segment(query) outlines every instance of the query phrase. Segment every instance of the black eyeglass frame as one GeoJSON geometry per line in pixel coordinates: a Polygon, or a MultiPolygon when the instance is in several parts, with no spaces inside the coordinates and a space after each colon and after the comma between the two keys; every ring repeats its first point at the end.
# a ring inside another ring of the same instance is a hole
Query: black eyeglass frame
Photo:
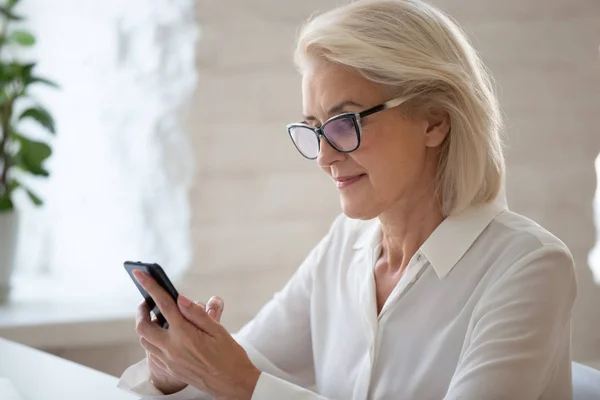
{"type": "Polygon", "coordinates": [[[317,159],[320,152],[320,137],[322,136],[332,148],[341,153],[350,153],[355,151],[360,147],[362,134],[361,119],[381,111],[399,106],[409,99],[405,97],[400,97],[392,99],[363,111],[354,113],[350,112],[337,115],[332,117],[326,121],[319,127],[314,127],[304,123],[293,123],[286,126],[289,136],[299,153],[304,157],[310,160],[314,160],[317,159]],[[337,120],[347,118],[352,119],[357,137],[357,144],[352,150],[340,150],[324,133],[324,129],[326,125],[337,120]],[[305,128],[310,130],[315,133],[317,144],[317,156],[313,157],[306,156],[299,148],[293,138],[292,133],[292,128],[305,128]]]}

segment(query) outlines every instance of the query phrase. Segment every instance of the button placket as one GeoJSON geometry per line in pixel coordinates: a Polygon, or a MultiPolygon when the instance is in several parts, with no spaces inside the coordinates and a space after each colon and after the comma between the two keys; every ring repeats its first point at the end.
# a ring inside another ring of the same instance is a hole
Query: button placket
{"type": "MultiPolygon", "coordinates": [[[[404,281],[401,279],[390,295],[378,317],[378,324],[377,328],[374,332],[373,339],[369,348],[371,357],[370,374],[374,371],[379,351],[379,346],[381,342],[381,333],[384,328],[386,321],[386,319],[389,315],[389,309],[393,307],[405,293],[407,293],[422,274],[425,269],[426,260],[419,252],[411,261],[406,271],[409,275],[404,276],[404,281]],[[403,282],[403,287],[401,287],[401,282],[403,282]]],[[[370,399],[371,391],[372,377],[370,375],[366,399],[370,399]]]]}
{"type": "Polygon", "coordinates": [[[424,268],[426,260],[420,253],[417,253],[411,260],[405,272],[390,294],[383,307],[381,312],[378,317],[379,322],[382,318],[394,304],[396,304],[401,297],[406,293],[419,278],[424,268]]]}
{"type": "Polygon", "coordinates": [[[376,304],[375,283],[373,274],[374,256],[376,249],[364,253],[357,258],[355,262],[361,264],[361,268],[366,267],[365,272],[365,277],[359,286],[359,301],[361,322],[365,330],[367,345],[369,350],[368,357],[372,363],[373,355],[374,343],[377,332],[378,323],[376,309],[376,304]]]}
{"type": "Polygon", "coordinates": [[[369,326],[368,335],[368,353],[365,357],[364,362],[365,363],[361,369],[361,382],[360,389],[354,393],[353,399],[360,400],[369,398],[373,370],[376,360],[376,354],[377,344],[380,328],[377,314],[376,293],[374,273],[374,268],[377,257],[380,250],[380,246],[375,246],[368,254],[367,260],[369,267],[368,271],[369,275],[361,294],[363,299],[363,313],[366,317],[366,321],[369,326]]]}

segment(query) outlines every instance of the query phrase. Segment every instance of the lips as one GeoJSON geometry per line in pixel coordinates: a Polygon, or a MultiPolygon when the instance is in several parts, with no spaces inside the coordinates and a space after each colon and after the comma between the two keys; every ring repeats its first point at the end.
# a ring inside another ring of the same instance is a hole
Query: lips
{"type": "Polygon", "coordinates": [[[333,177],[336,182],[336,186],[340,189],[345,188],[359,181],[364,177],[367,175],[363,173],[363,174],[352,175],[333,177]]]}

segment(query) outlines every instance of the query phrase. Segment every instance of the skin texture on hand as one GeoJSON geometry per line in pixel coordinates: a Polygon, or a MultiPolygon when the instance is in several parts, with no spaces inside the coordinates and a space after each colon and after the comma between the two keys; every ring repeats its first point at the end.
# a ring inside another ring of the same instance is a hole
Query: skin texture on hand
{"type": "Polygon", "coordinates": [[[172,394],[180,391],[187,387],[187,383],[178,380],[169,374],[164,364],[157,359],[150,353],[146,351],[147,362],[150,373],[150,379],[153,385],[165,395],[172,394]]]}
{"type": "MultiPolygon", "coordinates": [[[[150,374],[150,378],[153,385],[165,395],[172,394],[180,391],[187,387],[187,383],[176,379],[168,372],[165,365],[154,356],[146,350],[147,362],[150,374]]],[[[218,297],[212,297],[206,305],[200,302],[194,302],[200,307],[204,308],[207,312],[216,322],[220,322],[224,308],[224,303],[222,299],[218,297]]],[[[157,319],[153,319],[152,322],[158,325],[157,319]]],[[[145,300],[141,303],[144,304],[145,300]]]]}
{"type": "Polygon", "coordinates": [[[164,389],[172,393],[176,389],[182,390],[184,382],[212,395],[215,399],[230,400],[250,400],[261,372],[252,364],[243,348],[239,345],[221,324],[210,316],[202,305],[194,303],[180,294],[177,304],[149,275],[137,270],[135,275],[140,284],[147,290],[169,323],[169,329],[163,329],[150,320],[148,307],[144,301],[138,309],[138,317],[136,328],[141,337],[140,341],[156,366],[167,372],[174,380],[166,379],[161,382],[157,382],[159,390],[164,391],[159,386],[164,383],[164,389]]]}

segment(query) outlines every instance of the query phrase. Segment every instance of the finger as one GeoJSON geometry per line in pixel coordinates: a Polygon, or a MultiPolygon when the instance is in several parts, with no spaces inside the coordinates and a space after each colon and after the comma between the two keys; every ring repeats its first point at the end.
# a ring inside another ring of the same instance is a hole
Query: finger
{"type": "Polygon", "coordinates": [[[161,369],[166,372],[167,372],[167,368],[165,364],[158,358],[151,353],[149,352],[147,352],[147,358],[149,363],[153,363],[161,369]]]}
{"type": "Polygon", "coordinates": [[[178,302],[179,309],[184,317],[197,328],[212,336],[219,332],[221,327],[219,323],[215,321],[206,313],[205,309],[194,303],[186,297],[182,295],[179,295],[178,302]]]}
{"type": "Polygon", "coordinates": [[[224,308],[224,302],[221,297],[216,296],[212,296],[209,300],[206,307],[207,314],[212,317],[215,321],[220,322],[224,308]]]}
{"type": "Polygon", "coordinates": [[[162,350],[143,337],[140,338],[140,343],[144,349],[148,352],[148,354],[156,359],[162,363],[160,360],[164,355],[162,350]]]}
{"type": "Polygon", "coordinates": [[[134,270],[133,273],[136,279],[144,288],[152,298],[156,305],[170,325],[174,325],[178,323],[182,320],[181,315],[174,300],[170,296],[151,276],[144,272],[139,270],[134,270]]]}
{"type": "Polygon", "coordinates": [[[198,301],[194,301],[194,305],[195,304],[202,308],[206,311],[208,312],[208,308],[207,310],[208,304],[203,303],[203,302],[198,301]]]}
{"type": "Polygon", "coordinates": [[[150,320],[150,310],[145,300],[144,300],[138,305],[136,315],[136,322],[141,320],[148,321],[150,320]]]}
{"type": "Polygon", "coordinates": [[[152,323],[157,325],[162,328],[162,326],[156,317],[152,317],[151,320],[152,323]]]}
{"type": "Polygon", "coordinates": [[[157,324],[153,322],[150,318],[149,310],[148,306],[145,301],[139,305],[136,316],[136,330],[138,334],[147,340],[153,343],[157,344],[162,343],[165,338],[166,331],[157,324]]]}
{"type": "MultiPolygon", "coordinates": [[[[217,313],[216,317],[213,317],[214,313],[214,312],[211,313],[209,309],[208,309],[210,301],[209,299],[209,303],[205,304],[199,301],[194,301],[194,303],[200,307],[202,307],[207,313],[210,316],[218,322],[220,322],[221,314],[222,313],[217,313]]],[[[214,306],[210,309],[214,309],[215,308],[214,306]]]]}
{"type": "Polygon", "coordinates": [[[152,362],[156,364],[160,368],[164,371],[168,372],[168,368],[164,360],[166,359],[166,353],[159,348],[148,341],[142,337],[140,340],[141,345],[145,349],[148,360],[148,362],[152,362]]]}

